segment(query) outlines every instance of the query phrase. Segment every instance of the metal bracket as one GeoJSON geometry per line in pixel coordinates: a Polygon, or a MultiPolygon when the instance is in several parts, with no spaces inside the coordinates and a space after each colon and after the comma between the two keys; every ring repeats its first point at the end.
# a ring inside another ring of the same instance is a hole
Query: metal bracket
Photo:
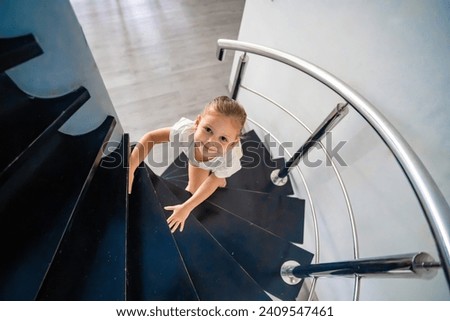
{"type": "Polygon", "coordinates": [[[301,265],[297,262],[293,260],[289,260],[284,263],[281,267],[280,272],[281,277],[286,284],[291,285],[296,285],[303,279],[295,277],[292,272],[295,267],[299,266],[301,265]]]}
{"type": "Polygon", "coordinates": [[[288,181],[288,176],[281,178],[280,179],[279,174],[280,170],[278,169],[277,169],[273,171],[272,172],[270,176],[272,183],[277,186],[284,186],[288,181]]]}

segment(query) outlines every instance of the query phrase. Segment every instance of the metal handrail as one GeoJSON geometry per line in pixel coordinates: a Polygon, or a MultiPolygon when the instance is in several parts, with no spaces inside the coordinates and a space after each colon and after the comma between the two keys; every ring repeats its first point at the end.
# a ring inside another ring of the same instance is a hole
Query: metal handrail
{"type": "Polygon", "coordinates": [[[304,60],[284,52],[263,46],[235,40],[218,39],[217,58],[222,61],[225,50],[233,50],[256,54],[288,65],[314,78],[328,87],[348,102],[374,129],[393,153],[409,181],[422,207],[438,248],[441,264],[450,288],[450,208],[443,195],[426,168],[407,142],[388,120],[368,101],[344,82],[317,66],[304,60]]]}

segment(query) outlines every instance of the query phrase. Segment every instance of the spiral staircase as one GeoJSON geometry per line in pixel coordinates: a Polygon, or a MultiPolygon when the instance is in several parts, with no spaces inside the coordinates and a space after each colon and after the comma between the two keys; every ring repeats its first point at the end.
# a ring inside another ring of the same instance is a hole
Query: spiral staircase
{"type": "Polygon", "coordinates": [[[280,278],[280,267],[285,261],[294,260],[302,264],[310,263],[314,255],[298,246],[303,242],[304,201],[291,196],[293,192],[290,184],[278,188],[270,180],[270,173],[284,164],[284,159],[272,159],[256,134],[250,130],[242,140],[244,155],[242,161],[243,169],[228,179],[227,187],[219,189],[189,216],[184,232],[171,233],[166,222],[168,213],[162,207],[181,203],[190,196],[184,189],[187,179],[187,163],[185,154],[180,155],[159,178],[143,162],[136,172],[132,195],[127,192],[129,141],[127,133],[111,153],[105,155],[104,150],[116,125],[115,117],[107,116],[102,125],[92,132],[76,136],[64,134],[57,130],[89,99],[89,93],[83,86],[60,97],[48,99],[29,96],[18,87],[4,71],[43,53],[32,34],[14,38],[1,39],[0,61],[1,123],[2,139],[0,189],[0,230],[2,259],[0,265],[0,300],[270,300],[274,299],[295,300],[303,283],[289,285],[280,278]]]}
{"type": "Polygon", "coordinates": [[[271,133],[251,118],[255,130],[249,130],[242,139],[243,152],[242,169],[227,180],[227,187],[219,189],[190,214],[183,232],[171,233],[166,222],[168,213],[164,206],[179,204],[191,196],[185,189],[187,182],[187,160],[184,154],[177,155],[169,167],[159,177],[144,163],[136,170],[132,194],[128,194],[128,157],[132,146],[115,116],[105,115],[102,124],[90,132],[78,135],[64,133],[61,129],[91,98],[88,90],[81,86],[59,97],[41,98],[27,94],[6,71],[45,53],[32,34],[10,38],[0,38],[0,128],[2,140],[0,158],[0,231],[2,259],[0,263],[0,300],[276,300],[315,299],[314,287],[319,277],[354,277],[354,300],[359,298],[361,277],[372,275],[432,278],[440,268],[450,285],[449,207],[433,180],[413,151],[390,124],[363,98],[335,77],[299,58],[261,46],[228,40],[218,40],[218,58],[222,59],[224,50],[244,51],[239,60],[231,93],[234,99],[242,88],[270,102],[300,123],[296,116],[268,97],[241,84],[249,53],[275,60],[308,74],[337,93],[345,101],[314,131],[304,145],[286,162],[284,158],[273,158],[258,135],[262,132],[271,133]],[[350,105],[369,123],[393,154],[410,184],[425,215],[438,251],[440,261],[423,252],[365,259],[359,257],[357,232],[350,200],[337,168],[331,163],[342,189],[352,228],[353,261],[322,263],[320,256],[316,213],[307,185],[297,165],[299,160],[343,116],[350,105]],[[305,187],[307,202],[296,197],[289,173],[292,168],[298,169],[305,187]],[[305,215],[312,216],[313,227],[305,229],[305,215]],[[315,249],[304,240],[314,237],[315,249]],[[313,280],[305,287],[305,279],[313,280]]]}

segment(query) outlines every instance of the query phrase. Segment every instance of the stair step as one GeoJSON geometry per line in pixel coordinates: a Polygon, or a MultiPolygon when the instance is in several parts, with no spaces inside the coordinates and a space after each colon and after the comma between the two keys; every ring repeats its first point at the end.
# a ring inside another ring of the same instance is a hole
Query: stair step
{"type": "MultiPolygon", "coordinates": [[[[304,211],[305,201],[297,198],[291,197],[244,190],[237,190],[225,187],[217,189],[206,201],[210,203],[226,210],[286,240],[297,243],[303,243],[304,223],[304,211]]],[[[187,182],[175,179],[170,179],[169,182],[178,187],[184,189],[187,182]]],[[[170,188],[171,184],[167,184],[170,188]]]]}
{"type": "MultiPolygon", "coordinates": [[[[272,161],[270,155],[255,132],[252,130],[245,134],[241,140],[241,143],[243,151],[243,156],[241,160],[242,167],[256,167],[258,164],[262,163],[267,165],[273,169],[277,168],[277,161],[272,161]]],[[[174,161],[165,171],[161,177],[168,178],[173,178],[179,176],[187,175],[187,170],[188,160],[186,155],[182,153],[174,161]]]]}
{"type": "Polygon", "coordinates": [[[243,149],[244,149],[248,152],[243,156],[242,161],[247,166],[256,166],[263,163],[272,170],[277,168],[278,163],[274,160],[272,158],[269,152],[259,137],[254,130],[250,130],[249,132],[245,133],[241,140],[243,149]]]}
{"type": "Polygon", "coordinates": [[[272,183],[270,176],[273,170],[282,168],[285,162],[282,158],[272,160],[269,152],[253,129],[252,130],[245,134],[242,143],[244,154],[242,161],[242,169],[227,179],[227,187],[256,191],[281,195],[289,195],[293,194],[293,190],[291,184],[289,183],[283,186],[277,186],[272,183]]]}
{"type": "Polygon", "coordinates": [[[2,94],[0,98],[0,137],[2,137],[0,144],[0,153],[2,156],[0,159],[0,171],[2,176],[11,165],[21,157],[25,157],[27,152],[30,158],[36,152],[49,136],[53,135],[90,97],[88,91],[82,87],[63,96],[55,98],[42,99],[29,96],[20,90],[12,80],[5,73],[0,73],[0,90],[2,94]]]}
{"type": "Polygon", "coordinates": [[[43,52],[32,34],[25,35],[11,38],[0,38],[0,73],[8,69],[18,65],[33,58],[42,54],[43,52]]]}
{"type": "Polygon", "coordinates": [[[133,192],[130,196],[129,205],[127,252],[127,300],[169,300],[178,301],[195,300],[199,299],[174,240],[166,222],[165,216],[157,197],[156,192],[145,168],[137,168],[133,185],[133,192]]]}
{"type": "MultiPolygon", "coordinates": [[[[268,296],[261,288],[247,273],[205,229],[192,214],[186,221],[185,227],[183,232],[178,231],[173,234],[179,249],[199,296],[200,300],[271,300],[268,296]]],[[[174,205],[181,203],[171,192],[162,180],[147,168],[158,195],[160,202],[163,206],[174,205]]],[[[172,213],[165,210],[166,216],[168,216],[172,213]]]]}
{"type": "MultiPolygon", "coordinates": [[[[241,159],[242,169],[227,179],[227,187],[246,190],[256,191],[281,195],[290,195],[294,193],[290,183],[283,186],[277,186],[272,183],[270,176],[273,170],[281,168],[285,163],[284,159],[280,158],[275,160],[271,160],[270,155],[268,151],[255,132],[252,130],[244,135],[241,141],[243,152],[243,158],[241,159]]],[[[188,163],[187,156],[182,152],[161,176],[167,179],[176,178],[187,181],[187,165],[188,163]]]]}
{"type": "MultiPolygon", "coordinates": [[[[208,202],[204,202],[194,210],[194,214],[197,219],[249,274],[264,290],[283,300],[295,300],[300,290],[302,282],[295,286],[286,284],[280,277],[280,269],[283,263],[290,260],[298,261],[301,265],[310,264],[313,254],[269,232],[231,213],[208,202]]],[[[181,188],[173,186],[172,190],[176,192],[176,197],[183,201],[190,197],[190,193],[181,188]]],[[[236,202],[236,199],[228,199],[228,203],[236,202]]],[[[263,206],[269,206],[265,202],[263,206]]]]}
{"type": "Polygon", "coordinates": [[[164,172],[161,176],[164,178],[173,178],[183,176],[187,176],[188,172],[187,167],[188,169],[188,160],[187,156],[183,153],[181,153],[169,166],[164,172]]]}
{"type": "Polygon", "coordinates": [[[30,158],[20,166],[14,174],[0,183],[0,250],[2,254],[2,259],[0,263],[0,300],[29,300],[34,299],[51,261],[69,220],[78,202],[82,200],[102,155],[102,148],[109,139],[116,123],[114,117],[108,116],[101,126],[92,132],[78,136],[71,136],[58,132],[47,140],[46,144],[30,158]]]}
{"type": "Polygon", "coordinates": [[[128,135],[124,135],[122,142],[111,154],[103,159],[89,186],[84,200],[78,205],[39,292],[37,300],[125,300],[125,258],[127,195],[126,187],[127,177],[127,164],[121,162],[128,159],[128,135]]]}

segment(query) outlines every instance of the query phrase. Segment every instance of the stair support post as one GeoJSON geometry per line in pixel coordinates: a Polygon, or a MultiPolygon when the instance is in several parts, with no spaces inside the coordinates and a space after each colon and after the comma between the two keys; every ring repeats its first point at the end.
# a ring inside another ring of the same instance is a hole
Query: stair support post
{"type": "Polygon", "coordinates": [[[405,254],[371,258],[337,262],[306,265],[302,266],[298,263],[294,261],[288,261],[283,264],[280,271],[280,275],[285,282],[292,285],[299,283],[302,279],[312,277],[352,277],[356,276],[360,277],[383,278],[412,278],[431,279],[436,276],[438,268],[442,265],[435,261],[431,255],[425,252],[417,252],[419,253],[405,254]]]}
{"type": "Polygon", "coordinates": [[[285,166],[283,168],[274,170],[271,174],[271,179],[274,185],[281,186],[285,185],[288,180],[288,175],[289,173],[311,149],[312,148],[317,145],[326,134],[326,133],[330,131],[348,114],[348,103],[339,103],[327,117],[310,136],[306,141],[291,158],[291,159],[287,161],[285,166]]]}
{"type": "Polygon", "coordinates": [[[237,66],[235,76],[232,87],[231,88],[231,98],[235,100],[237,98],[242,80],[244,76],[245,71],[247,62],[248,62],[248,57],[246,53],[245,53],[239,57],[238,65],[237,66]]]}

